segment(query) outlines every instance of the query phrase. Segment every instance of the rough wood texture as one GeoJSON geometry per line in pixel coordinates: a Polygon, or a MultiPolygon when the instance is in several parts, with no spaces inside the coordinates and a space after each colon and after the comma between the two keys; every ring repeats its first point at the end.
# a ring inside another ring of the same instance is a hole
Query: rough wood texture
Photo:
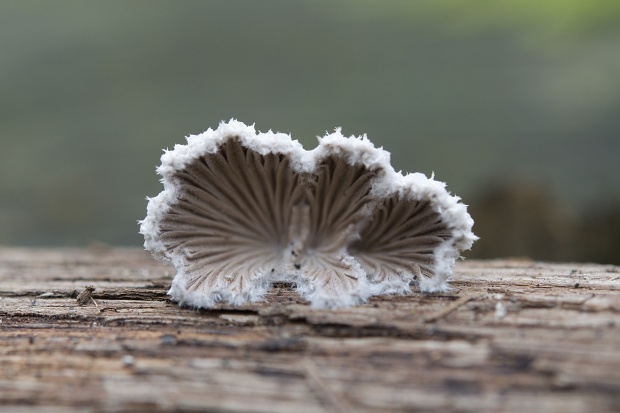
{"type": "Polygon", "coordinates": [[[165,293],[174,272],[137,249],[45,250],[0,248],[0,411],[76,411],[345,412],[447,411],[470,412],[620,412],[620,268],[613,266],[538,263],[526,261],[470,261],[459,263],[450,294],[376,298],[361,307],[338,311],[313,310],[295,296],[287,284],[273,288],[266,303],[207,311],[182,308],[168,301],[165,293]],[[82,307],[75,299],[89,284],[96,288],[82,307]]]}

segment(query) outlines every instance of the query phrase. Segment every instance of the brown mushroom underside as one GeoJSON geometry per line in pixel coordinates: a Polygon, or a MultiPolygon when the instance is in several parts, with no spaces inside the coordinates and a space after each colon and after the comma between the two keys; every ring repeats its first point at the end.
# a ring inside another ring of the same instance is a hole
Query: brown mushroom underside
{"type": "Polygon", "coordinates": [[[232,137],[222,144],[218,152],[197,158],[175,175],[177,200],[168,210],[159,225],[160,239],[165,245],[168,257],[184,256],[187,289],[209,291],[223,278],[241,292],[258,277],[289,270],[291,264],[309,281],[334,291],[354,288],[357,277],[340,258],[343,253],[354,256],[371,279],[381,280],[388,276],[405,273],[433,277],[434,249],[451,236],[451,231],[428,201],[409,201],[396,195],[374,202],[368,193],[381,170],[371,170],[361,164],[350,165],[345,157],[331,155],[321,160],[314,174],[300,174],[293,170],[287,157],[282,154],[261,154],[243,146],[238,138],[232,137]]]}

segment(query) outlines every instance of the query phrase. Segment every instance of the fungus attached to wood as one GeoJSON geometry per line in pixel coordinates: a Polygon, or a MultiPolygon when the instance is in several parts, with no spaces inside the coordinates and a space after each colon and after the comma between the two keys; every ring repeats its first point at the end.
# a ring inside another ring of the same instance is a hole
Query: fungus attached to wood
{"type": "Polygon", "coordinates": [[[218,128],[187,139],[187,145],[176,145],[173,151],[165,151],[158,172],[163,178],[164,191],[149,200],[146,217],[141,223],[140,232],[145,236],[145,247],[158,258],[172,262],[177,271],[169,293],[180,304],[209,308],[222,301],[235,305],[261,300],[273,281],[294,282],[299,293],[316,307],[332,308],[356,305],[377,294],[410,292],[410,284],[417,284],[422,292],[446,291],[452,266],[462,250],[470,248],[476,238],[472,232],[473,221],[458,197],[450,196],[443,184],[418,173],[403,175],[391,168],[388,152],[375,147],[366,137],[343,137],[339,130],[320,139],[317,149],[306,151],[288,135],[276,133],[256,133],[253,127],[231,120],[218,128]]]}

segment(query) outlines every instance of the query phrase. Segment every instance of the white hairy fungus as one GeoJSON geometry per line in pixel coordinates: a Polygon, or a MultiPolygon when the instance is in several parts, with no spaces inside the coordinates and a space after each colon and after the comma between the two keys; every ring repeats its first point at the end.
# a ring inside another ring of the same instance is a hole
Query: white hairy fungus
{"type": "Polygon", "coordinates": [[[403,175],[391,167],[388,152],[375,147],[366,137],[344,137],[339,130],[320,139],[317,149],[308,152],[288,135],[277,133],[257,133],[253,127],[232,120],[202,134],[188,137],[187,143],[164,153],[159,171],[165,190],[149,201],[146,218],[140,222],[146,248],[158,258],[172,262],[177,271],[169,293],[179,303],[195,307],[209,308],[222,301],[235,305],[261,300],[273,281],[293,282],[300,294],[318,308],[346,307],[364,302],[373,294],[410,293],[410,285],[417,284],[422,292],[445,291],[452,267],[462,250],[468,249],[477,238],[472,232],[473,221],[462,203],[445,190],[445,184],[418,173],[403,175]]]}

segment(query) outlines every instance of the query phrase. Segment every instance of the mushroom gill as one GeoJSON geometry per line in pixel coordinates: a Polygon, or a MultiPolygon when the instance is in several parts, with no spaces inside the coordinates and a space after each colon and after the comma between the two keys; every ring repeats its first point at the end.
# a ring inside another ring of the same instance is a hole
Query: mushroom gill
{"type": "Polygon", "coordinates": [[[368,281],[364,272],[357,261],[347,253],[347,246],[357,235],[357,225],[366,217],[368,204],[373,200],[370,194],[372,184],[378,172],[360,163],[351,165],[345,156],[331,154],[318,162],[312,178],[308,180],[306,195],[306,216],[302,223],[307,226],[303,238],[299,239],[300,249],[295,255],[296,267],[299,271],[298,282],[298,291],[318,307],[335,307],[353,305],[363,301],[370,295],[368,281]]]}
{"type": "Polygon", "coordinates": [[[409,283],[419,277],[435,278],[435,250],[452,237],[452,230],[442,219],[441,215],[433,209],[431,202],[427,200],[410,200],[396,193],[379,202],[360,232],[360,236],[349,247],[349,252],[359,261],[373,284],[378,285],[382,293],[407,292],[409,283]]]}
{"type": "Polygon", "coordinates": [[[299,203],[303,194],[302,187],[298,185],[299,175],[291,169],[289,160],[282,154],[271,153],[262,155],[242,145],[238,138],[232,137],[221,144],[218,152],[199,156],[172,177],[177,186],[177,200],[170,207],[159,225],[161,242],[165,245],[167,256],[183,258],[182,269],[184,276],[175,278],[171,293],[182,301],[197,306],[211,306],[217,301],[222,300],[237,304],[250,300],[259,299],[274,273],[283,271],[284,254],[289,244],[288,236],[293,206],[299,203]]]}
{"type": "Polygon", "coordinates": [[[319,147],[307,152],[287,135],[255,132],[254,128],[233,120],[203,134],[189,137],[187,145],[179,145],[164,154],[158,172],[163,176],[164,191],[149,201],[146,218],[141,223],[140,232],[145,236],[145,248],[162,260],[171,261],[177,271],[169,293],[179,303],[197,307],[212,307],[222,301],[235,305],[262,299],[273,281],[287,281],[296,284],[298,292],[315,307],[332,308],[360,304],[373,294],[410,292],[410,283],[415,282],[422,291],[445,291],[452,266],[461,251],[470,247],[476,238],[471,231],[473,221],[458,198],[448,194],[443,184],[420,174],[400,175],[389,164],[389,153],[375,147],[367,138],[343,137],[339,130],[319,140],[319,147]]]}

